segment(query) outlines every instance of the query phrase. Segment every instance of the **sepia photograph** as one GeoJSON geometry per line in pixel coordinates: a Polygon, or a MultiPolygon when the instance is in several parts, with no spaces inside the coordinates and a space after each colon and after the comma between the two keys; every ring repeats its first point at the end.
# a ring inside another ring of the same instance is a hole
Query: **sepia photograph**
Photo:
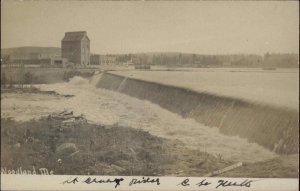
{"type": "MultiPolygon", "coordinates": [[[[101,184],[113,183],[111,189],[121,187],[125,177],[140,177],[130,179],[129,185],[163,185],[164,178],[182,178],[173,184],[183,191],[192,184],[192,180],[184,177],[207,177],[195,185],[202,188],[213,185],[209,178],[216,181],[213,189],[251,189],[257,180],[274,179],[299,180],[299,1],[79,1],[57,1],[1,0],[1,177],[41,177],[52,178],[67,177],[59,180],[60,186],[84,182],[87,187],[96,182],[101,191],[101,184]],[[224,178],[239,178],[235,182],[224,178]],[[93,177],[112,177],[102,179],[93,177]]],[[[10,190],[15,183],[11,181],[1,182],[1,189],[10,190]]]]}

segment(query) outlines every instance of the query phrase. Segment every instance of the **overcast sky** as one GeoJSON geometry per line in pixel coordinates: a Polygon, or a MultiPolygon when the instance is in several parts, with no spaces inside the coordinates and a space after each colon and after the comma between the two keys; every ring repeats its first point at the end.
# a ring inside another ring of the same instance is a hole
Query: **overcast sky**
{"type": "Polygon", "coordinates": [[[299,40],[298,35],[299,23],[298,2],[284,1],[273,2],[269,1],[260,2],[256,1],[249,2],[233,1],[224,2],[218,1],[209,2],[205,1],[174,2],[170,1],[160,2],[156,1],[148,2],[143,1],[137,2],[104,1],[100,2],[92,1],[85,2],[81,1],[13,1],[3,0],[1,8],[1,48],[24,46],[48,46],[59,47],[65,32],[86,30],[91,41],[91,52],[104,54],[111,53],[156,52],[160,51],[185,52],[205,54],[230,54],[234,53],[263,54],[267,52],[298,53],[299,40]]]}

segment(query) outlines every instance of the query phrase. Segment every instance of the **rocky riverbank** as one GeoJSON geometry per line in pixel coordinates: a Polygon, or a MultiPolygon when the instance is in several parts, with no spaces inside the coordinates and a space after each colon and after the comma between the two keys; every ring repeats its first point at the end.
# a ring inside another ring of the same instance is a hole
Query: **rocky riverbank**
{"type": "MultiPolygon", "coordinates": [[[[121,175],[168,176],[204,176],[214,171],[219,170],[234,164],[232,161],[225,160],[220,156],[216,156],[203,152],[186,148],[180,141],[172,141],[154,136],[145,131],[131,128],[118,126],[117,124],[109,126],[97,125],[88,123],[82,116],[75,116],[70,112],[64,111],[59,113],[55,113],[37,120],[33,120],[25,122],[18,122],[11,119],[1,119],[1,165],[2,171],[22,169],[24,170],[37,169],[46,169],[60,175],[70,174],[83,175],[121,175]]],[[[216,176],[247,177],[298,177],[296,164],[290,160],[297,160],[296,156],[290,156],[288,161],[281,157],[269,161],[251,164],[245,162],[242,167],[239,167],[223,174],[219,174],[216,176]],[[266,173],[264,166],[267,167],[269,173],[266,173]]]]}

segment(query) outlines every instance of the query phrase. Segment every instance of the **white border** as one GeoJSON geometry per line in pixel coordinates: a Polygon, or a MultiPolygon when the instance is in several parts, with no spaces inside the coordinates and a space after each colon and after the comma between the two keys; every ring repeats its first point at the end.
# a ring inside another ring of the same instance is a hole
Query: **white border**
{"type": "MultiPolygon", "coordinates": [[[[141,180],[142,176],[103,176],[61,175],[23,175],[1,174],[1,190],[99,190],[137,190],[142,191],[159,190],[165,191],[174,190],[197,190],[201,191],[204,190],[208,191],[213,190],[221,190],[240,191],[244,190],[267,191],[297,191],[298,187],[299,179],[263,178],[238,178],[216,177],[149,177],[151,180],[159,178],[160,184],[154,183],[146,183],[136,184],[128,186],[133,178],[141,180]],[[108,179],[113,180],[116,178],[123,178],[124,180],[120,182],[120,186],[115,187],[115,182],[111,183],[97,183],[87,184],[84,182],[88,177],[104,180],[108,179]],[[243,186],[230,186],[224,187],[220,186],[216,189],[219,180],[235,182],[239,184],[246,180],[252,180],[251,187],[243,186]],[[196,184],[204,179],[212,184],[200,187],[196,184]],[[78,182],[69,184],[67,183],[63,184],[64,181],[68,180],[72,180],[77,177],[78,182]],[[182,186],[180,183],[189,178],[189,186],[182,186]]],[[[143,178],[148,179],[147,175],[143,178]]]]}

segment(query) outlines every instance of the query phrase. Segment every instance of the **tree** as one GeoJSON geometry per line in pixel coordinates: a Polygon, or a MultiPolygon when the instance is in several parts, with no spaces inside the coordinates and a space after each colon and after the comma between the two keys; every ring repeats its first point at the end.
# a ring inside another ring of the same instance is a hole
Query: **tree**
{"type": "Polygon", "coordinates": [[[1,75],[1,86],[2,84],[5,88],[6,86],[7,80],[5,72],[4,71],[1,75]]]}
{"type": "Polygon", "coordinates": [[[26,72],[24,75],[24,83],[26,84],[30,84],[30,86],[33,81],[33,74],[29,72],[26,72]]]}

